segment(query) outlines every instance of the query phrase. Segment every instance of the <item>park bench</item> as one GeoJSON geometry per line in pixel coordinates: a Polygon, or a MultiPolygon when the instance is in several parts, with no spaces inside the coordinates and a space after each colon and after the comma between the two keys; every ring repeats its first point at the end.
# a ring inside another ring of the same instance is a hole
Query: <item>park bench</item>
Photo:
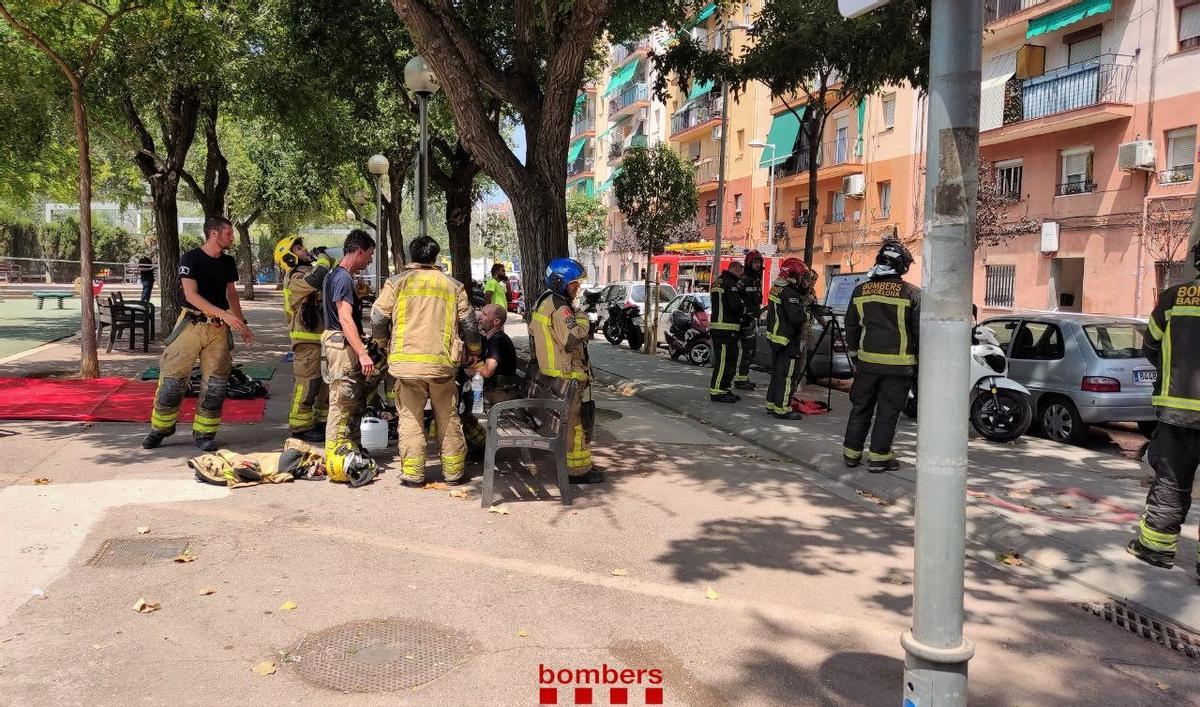
{"type": "Polygon", "coordinates": [[[495,459],[498,449],[511,448],[523,449],[527,459],[529,450],[551,451],[555,459],[557,470],[557,481],[562,505],[572,505],[571,492],[566,462],[567,446],[567,425],[569,405],[578,388],[578,382],[549,379],[536,375],[536,364],[531,362],[525,374],[525,398],[497,403],[490,407],[486,426],[487,434],[483,470],[482,507],[489,508],[493,500],[496,469],[495,459]]]}
{"type": "Polygon", "coordinates": [[[74,293],[62,291],[34,291],[31,295],[37,299],[37,310],[43,310],[45,299],[57,299],[58,303],[57,309],[64,309],[63,302],[67,299],[75,297],[74,293]]]}
{"type": "Polygon", "coordinates": [[[10,283],[21,281],[21,270],[19,265],[7,262],[0,262],[0,280],[10,283]]]}
{"type": "Polygon", "coordinates": [[[104,327],[109,327],[109,341],[106,352],[111,352],[116,341],[125,330],[129,330],[130,351],[135,350],[135,332],[140,329],[143,333],[143,352],[148,351],[148,345],[150,334],[150,319],[144,311],[139,313],[124,305],[114,302],[114,298],[110,296],[98,302],[97,332],[102,337],[104,327]]]}

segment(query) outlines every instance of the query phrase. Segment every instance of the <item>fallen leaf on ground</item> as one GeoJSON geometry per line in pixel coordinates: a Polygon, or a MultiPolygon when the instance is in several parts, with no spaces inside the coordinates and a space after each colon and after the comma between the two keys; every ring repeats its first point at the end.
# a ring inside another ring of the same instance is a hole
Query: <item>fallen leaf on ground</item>
{"type": "Polygon", "coordinates": [[[1063,499],[1058,502],[1059,507],[1070,509],[1075,507],[1075,503],[1068,499],[1063,499]]]}
{"type": "Polygon", "coordinates": [[[611,575],[616,576],[627,576],[627,570],[623,568],[616,568],[611,571],[611,575]]]}
{"type": "Polygon", "coordinates": [[[460,487],[456,487],[449,490],[449,497],[464,499],[468,497],[468,489],[460,487]]]}
{"type": "Polygon", "coordinates": [[[212,595],[216,592],[217,588],[211,585],[203,588],[199,591],[199,595],[204,596],[212,595]]]}
{"type": "Polygon", "coordinates": [[[517,632],[517,636],[523,638],[527,638],[529,634],[528,633],[527,631],[523,630],[518,630],[517,632]]]}
{"type": "Polygon", "coordinates": [[[448,488],[447,484],[443,482],[429,482],[424,485],[422,489],[429,490],[444,490],[448,488]]]}
{"type": "Polygon", "coordinates": [[[178,555],[174,558],[174,562],[179,563],[189,563],[195,561],[198,556],[185,551],[183,554],[178,555]]]}
{"type": "Polygon", "coordinates": [[[721,595],[710,586],[706,588],[705,595],[707,599],[714,600],[719,599],[721,595]]]}
{"type": "Polygon", "coordinates": [[[1008,497],[1015,499],[1021,499],[1030,498],[1033,494],[1033,489],[1025,488],[1011,490],[1008,497]]]}
{"type": "Polygon", "coordinates": [[[1167,691],[1171,688],[1167,684],[1160,682],[1155,682],[1155,686],[1162,691],[1167,691]]]}
{"type": "Polygon", "coordinates": [[[252,671],[260,676],[267,676],[276,673],[277,669],[275,662],[270,660],[265,660],[253,666],[252,671]]]}
{"type": "Polygon", "coordinates": [[[159,610],[161,607],[160,603],[147,601],[145,598],[139,598],[134,604],[133,608],[136,612],[143,613],[150,613],[159,610]]]}
{"type": "Polygon", "coordinates": [[[508,508],[501,506],[492,506],[488,509],[490,513],[495,513],[505,515],[509,514],[508,508]]]}
{"type": "Polygon", "coordinates": [[[857,490],[856,494],[864,497],[877,505],[884,506],[890,505],[890,502],[873,493],[862,490],[857,490]]]}
{"type": "Polygon", "coordinates": [[[289,611],[294,610],[299,607],[293,600],[288,600],[281,604],[278,610],[283,611],[289,611]]]}
{"type": "Polygon", "coordinates": [[[33,481],[35,485],[45,485],[49,484],[51,480],[48,478],[37,478],[33,481]]]}
{"type": "Polygon", "coordinates": [[[906,585],[911,584],[911,580],[901,572],[893,571],[884,576],[888,582],[898,585],[906,585]]]}
{"type": "Polygon", "coordinates": [[[147,534],[151,531],[149,526],[142,526],[137,528],[137,533],[141,535],[147,534]]]}
{"type": "Polygon", "coordinates": [[[996,559],[1007,565],[1014,566],[1024,566],[1025,563],[1018,553],[1014,551],[996,553],[996,559]]]}

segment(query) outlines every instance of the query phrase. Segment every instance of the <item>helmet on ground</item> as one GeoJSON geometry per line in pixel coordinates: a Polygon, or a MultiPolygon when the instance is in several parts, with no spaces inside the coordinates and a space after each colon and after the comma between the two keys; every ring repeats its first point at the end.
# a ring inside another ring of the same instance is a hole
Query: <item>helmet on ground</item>
{"type": "Polygon", "coordinates": [[[342,443],[331,453],[327,455],[328,476],[331,481],[348,483],[350,487],[360,487],[370,482],[375,476],[377,469],[377,464],[372,459],[356,449],[352,444],[342,443]]]}
{"type": "Polygon", "coordinates": [[[303,245],[301,237],[296,236],[289,236],[278,241],[274,249],[274,260],[286,274],[299,265],[299,260],[292,250],[297,244],[303,245]]]}
{"type": "Polygon", "coordinates": [[[783,260],[780,264],[780,275],[786,279],[792,279],[802,283],[811,272],[810,268],[801,259],[792,257],[783,260]]]}
{"type": "Polygon", "coordinates": [[[549,263],[546,269],[544,284],[547,289],[559,295],[565,295],[568,285],[573,282],[582,281],[586,278],[586,271],[581,263],[571,258],[557,258],[549,263]]]}
{"type": "Polygon", "coordinates": [[[910,252],[900,241],[889,239],[882,245],[875,259],[875,264],[890,267],[898,274],[903,275],[908,271],[913,261],[913,257],[910,252]]]}
{"type": "Polygon", "coordinates": [[[747,251],[744,257],[744,263],[748,268],[752,261],[757,260],[762,265],[763,258],[762,254],[756,249],[752,249],[747,251]]]}

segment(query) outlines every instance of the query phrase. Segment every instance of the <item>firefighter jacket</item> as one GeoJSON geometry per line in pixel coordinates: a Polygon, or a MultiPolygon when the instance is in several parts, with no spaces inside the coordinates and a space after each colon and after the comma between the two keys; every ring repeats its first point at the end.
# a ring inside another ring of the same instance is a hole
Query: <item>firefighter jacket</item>
{"type": "Polygon", "coordinates": [[[589,376],[586,347],[590,332],[589,321],[585,313],[577,312],[566,297],[547,291],[541,295],[535,307],[530,324],[531,342],[540,372],[548,377],[587,381],[589,376]]]}
{"type": "Polygon", "coordinates": [[[783,354],[798,355],[803,351],[808,317],[806,308],[811,302],[811,297],[801,289],[799,285],[791,280],[780,278],[774,282],[768,295],[766,337],[772,344],[784,347],[783,354]]]}
{"type": "Polygon", "coordinates": [[[464,350],[477,355],[481,350],[477,320],[464,286],[434,265],[413,263],[391,278],[381,290],[371,310],[372,339],[380,341],[390,325],[390,335],[387,339],[388,371],[395,379],[452,377],[463,362],[464,350]]]}
{"type": "Polygon", "coordinates": [[[756,326],[763,309],[763,272],[753,273],[748,267],[741,279],[741,284],[745,308],[743,317],[744,323],[748,323],[756,326]]]}
{"type": "Polygon", "coordinates": [[[1143,348],[1144,355],[1158,368],[1158,380],[1152,402],[1161,421],[1183,427],[1200,428],[1200,356],[1195,352],[1200,351],[1200,279],[1169,288],[1163,291],[1149,319],[1147,335],[1143,348]]]}
{"type": "Polygon", "coordinates": [[[745,311],[745,300],[742,290],[742,281],[727,270],[722,272],[711,291],[711,301],[710,332],[713,337],[724,337],[736,335],[741,329],[745,311]]]}
{"type": "Polygon", "coordinates": [[[918,361],[918,344],[920,289],[893,274],[861,283],[853,291],[845,319],[845,335],[852,356],[857,356],[859,368],[865,371],[888,375],[914,375],[918,361]]]}
{"type": "Polygon", "coordinates": [[[319,344],[324,325],[321,298],[322,286],[325,278],[335,264],[329,255],[322,253],[315,262],[300,265],[290,271],[285,278],[283,290],[283,307],[292,343],[312,343],[319,344]]]}

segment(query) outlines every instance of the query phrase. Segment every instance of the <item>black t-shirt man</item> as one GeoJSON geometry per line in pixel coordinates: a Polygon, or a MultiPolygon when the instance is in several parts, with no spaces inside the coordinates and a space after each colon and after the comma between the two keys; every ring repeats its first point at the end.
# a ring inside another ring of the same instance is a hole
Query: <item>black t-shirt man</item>
{"type": "Polygon", "coordinates": [[[353,276],[344,268],[339,266],[329,273],[324,282],[323,289],[323,302],[325,310],[326,329],[342,331],[342,327],[337,310],[337,302],[344,301],[351,304],[353,318],[360,338],[365,334],[362,321],[362,303],[356,289],[353,276]]]}
{"type": "Polygon", "coordinates": [[[504,330],[500,329],[491,336],[482,339],[482,360],[495,360],[497,366],[495,375],[502,376],[511,376],[516,375],[517,359],[514,343],[504,330]]]}
{"type": "MultiPolygon", "coordinates": [[[[230,306],[227,295],[227,287],[229,283],[238,281],[236,261],[232,256],[223,253],[215,259],[198,247],[184,253],[181,257],[178,272],[180,279],[191,279],[195,281],[199,295],[218,309],[227,310],[230,306]]],[[[179,291],[179,298],[182,303],[187,301],[181,283],[179,291]]]]}
{"type": "Polygon", "coordinates": [[[143,283],[153,283],[155,279],[154,276],[153,264],[150,258],[145,256],[143,256],[138,259],[139,273],[139,280],[143,283]]]}

